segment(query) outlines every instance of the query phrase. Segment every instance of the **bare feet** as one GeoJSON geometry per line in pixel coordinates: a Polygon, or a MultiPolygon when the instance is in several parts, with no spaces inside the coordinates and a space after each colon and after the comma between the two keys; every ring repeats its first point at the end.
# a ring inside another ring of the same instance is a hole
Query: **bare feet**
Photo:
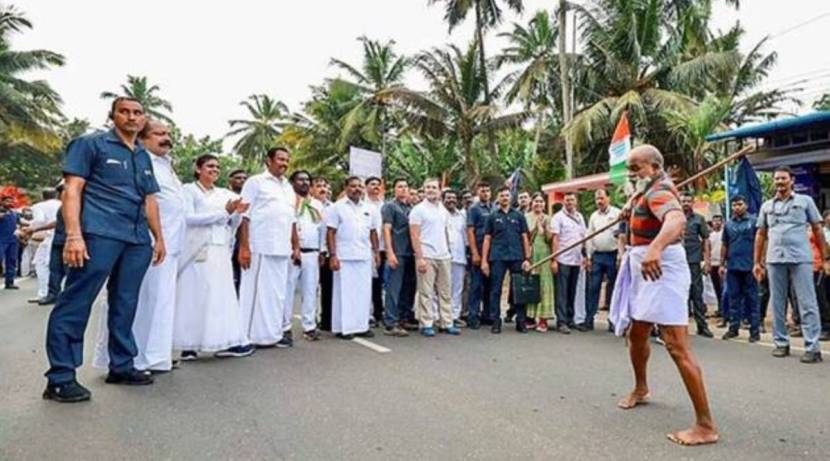
{"type": "Polygon", "coordinates": [[[638,405],[648,403],[650,396],[649,391],[635,391],[630,394],[619,401],[617,405],[620,408],[626,410],[631,409],[638,405]]]}
{"type": "Polygon", "coordinates": [[[675,443],[685,446],[695,446],[716,443],[719,439],[719,433],[713,428],[709,428],[699,425],[695,425],[688,429],[673,433],[667,434],[668,439],[675,443]]]}

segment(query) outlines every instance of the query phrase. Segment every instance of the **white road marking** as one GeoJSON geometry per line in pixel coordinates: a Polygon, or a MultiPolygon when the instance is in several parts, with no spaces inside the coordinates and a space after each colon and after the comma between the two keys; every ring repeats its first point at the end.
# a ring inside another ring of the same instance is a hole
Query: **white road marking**
{"type": "Polygon", "coordinates": [[[381,353],[388,353],[392,350],[369,341],[362,338],[353,338],[352,341],[353,342],[368,348],[376,352],[381,353]]]}

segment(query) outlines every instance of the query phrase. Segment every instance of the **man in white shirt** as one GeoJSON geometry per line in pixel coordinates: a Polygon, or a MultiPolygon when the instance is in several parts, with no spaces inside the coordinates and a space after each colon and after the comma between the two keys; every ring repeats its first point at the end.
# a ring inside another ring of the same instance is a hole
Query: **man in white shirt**
{"type": "Polygon", "coordinates": [[[289,334],[291,330],[293,307],[295,303],[296,291],[298,284],[302,301],[301,310],[303,336],[306,340],[317,341],[320,337],[317,327],[317,291],[320,278],[320,251],[325,235],[325,226],[323,222],[323,206],[320,201],[310,196],[311,174],[305,170],[297,170],[289,177],[297,198],[295,207],[296,219],[296,226],[300,244],[301,261],[299,265],[290,265],[289,272],[286,309],[284,309],[283,323],[284,335],[289,334]]]}
{"type": "Polygon", "coordinates": [[[466,266],[467,262],[466,253],[466,212],[458,207],[458,195],[455,190],[447,189],[442,194],[444,207],[449,212],[448,229],[448,234],[451,259],[451,288],[452,314],[455,326],[465,326],[460,318],[462,310],[462,299],[466,274],[466,266]]]}
{"type": "MultiPolygon", "coordinates": [[[[386,258],[382,224],[377,230],[379,241],[380,266],[373,272],[372,287],[372,310],[370,314],[370,325],[375,326],[382,322],[384,313],[383,298],[384,272],[383,270],[386,258]]],[[[380,178],[372,176],[365,180],[366,190],[366,202],[372,208],[374,213],[381,215],[384,199],[382,192],[382,182],[380,178]]]]}
{"type": "MultiPolygon", "coordinates": [[[[586,307],[586,317],[585,324],[580,327],[589,330],[594,330],[594,318],[598,310],[599,300],[603,278],[605,278],[605,306],[609,308],[617,272],[618,244],[616,231],[618,226],[614,226],[586,243],[587,267],[589,278],[586,307]]],[[[608,193],[603,189],[598,189],[594,195],[597,210],[592,213],[589,219],[587,233],[591,234],[600,229],[605,227],[619,219],[620,210],[610,204],[608,193]]],[[[613,331],[609,321],[608,331],[613,331]]]]}
{"type": "Polygon", "coordinates": [[[454,324],[452,312],[452,303],[450,290],[451,262],[448,234],[449,214],[440,201],[440,191],[438,179],[427,179],[423,186],[425,199],[413,208],[409,218],[410,233],[416,262],[418,318],[422,335],[428,337],[434,336],[432,307],[433,295],[437,293],[438,301],[439,330],[456,336],[461,332],[454,324]]]}
{"type": "Polygon", "coordinates": [[[374,336],[369,326],[369,306],[371,302],[371,281],[373,269],[379,265],[378,242],[377,230],[380,226],[380,218],[362,198],[363,182],[357,177],[349,177],[345,183],[346,196],[338,201],[326,210],[327,242],[330,260],[330,268],[334,272],[332,306],[332,330],[340,339],[351,339],[355,336],[370,337],[374,336]]]}
{"type": "Polygon", "coordinates": [[[58,214],[61,204],[57,197],[57,191],[53,189],[45,189],[43,193],[43,201],[37,203],[32,206],[32,221],[26,231],[29,237],[40,237],[40,242],[37,246],[32,261],[34,265],[37,279],[37,298],[32,301],[41,305],[52,304],[55,300],[49,298],[49,269],[52,243],[58,214]]]}
{"type": "Polygon", "coordinates": [[[239,234],[240,245],[239,260],[243,272],[240,287],[240,304],[243,310],[243,318],[248,326],[248,335],[252,344],[260,348],[275,347],[289,347],[293,344],[292,337],[283,335],[283,323],[284,309],[289,309],[286,293],[290,260],[298,264],[300,260],[299,238],[297,233],[295,209],[296,197],[292,186],[285,176],[290,157],[289,151],[282,147],[274,147],[267,152],[265,171],[249,178],[244,185],[241,194],[243,202],[251,204],[241,223],[239,234]]]}
{"type": "MultiPolygon", "coordinates": [[[[577,290],[579,274],[584,262],[582,244],[554,258],[551,263],[551,269],[556,281],[556,313],[557,329],[564,334],[570,334],[570,328],[574,328],[575,302],[578,295],[577,290]]],[[[566,248],[585,237],[587,229],[583,217],[577,210],[577,196],[571,192],[564,195],[564,207],[552,217],[550,224],[550,231],[552,235],[552,253],[556,253],[561,249],[566,248]]]]}
{"type": "Polygon", "coordinates": [[[723,217],[720,215],[713,215],[711,225],[711,230],[709,234],[710,250],[710,269],[709,274],[717,300],[718,309],[717,314],[721,319],[717,327],[725,327],[727,323],[726,315],[722,306],[724,292],[723,291],[723,281],[720,274],[722,241],[723,229],[723,217]]]}

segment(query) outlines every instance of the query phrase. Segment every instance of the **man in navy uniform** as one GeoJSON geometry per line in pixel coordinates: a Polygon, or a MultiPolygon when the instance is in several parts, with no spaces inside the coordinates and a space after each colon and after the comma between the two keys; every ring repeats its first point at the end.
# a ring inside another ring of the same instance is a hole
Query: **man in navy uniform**
{"type": "Polygon", "coordinates": [[[149,155],[136,140],[146,121],[143,107],[136,99],[121,97],[113,101],[110,117],[114,125],[113,130],[77,138],[68,146],[63,167],[65,186],[62,202],[62,216],[65,227],[65,241],[63,257],[69,268],[65,287],[50,315],[47,330],[46,346],[50,367],[46,374],[48,383],[42,397],[60,402],[78,402],[90,399],[91,393],[76,381],[75,371],[82,363],[84,334],[93,302],[107,280],[108,294],[108,316],[110,367],[106,382],[113,384],[144,385],[153,383],[152,376],[137,371],[132,364],[137,352],[132,330],[140,285],[151,260],[157,265],[165,258],[165,249],[155,195],[159,190],[149,155]]]}

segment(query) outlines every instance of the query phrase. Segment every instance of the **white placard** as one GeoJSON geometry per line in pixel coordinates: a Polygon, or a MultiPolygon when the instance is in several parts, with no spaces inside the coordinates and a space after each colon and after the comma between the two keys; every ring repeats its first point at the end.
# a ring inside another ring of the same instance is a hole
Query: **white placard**
{"type": "Polygon", "coordinates": [[[382,177],[382,154],[372,151],[350,146],[349,163],[349,174],[360,177],[364,179],[371,176],[382,177]]]}

